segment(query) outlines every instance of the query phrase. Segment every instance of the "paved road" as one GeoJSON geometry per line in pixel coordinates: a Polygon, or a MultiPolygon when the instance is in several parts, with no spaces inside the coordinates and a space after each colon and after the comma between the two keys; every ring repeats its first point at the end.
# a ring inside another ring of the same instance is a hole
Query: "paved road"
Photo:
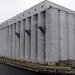
{"type": "MultiPolygon", "coordinates": [[[[67,75],[65,74],[51,74],[53,73],[49,74],[39,73],[31,71],[24,69],[18,68],[14,66],[9,65],[1,63],[0,64],[0,75],[67,75]]],[[[71,75],[71,74],[70,73],[70,75],[71,75]]]]}
{"type": "Polygon", "coordinates": [[[39,75],[41,73],[38,73],[27,70],[22,69],[12,66],[6,64],[0,63],[0,75],[39,75]]]}

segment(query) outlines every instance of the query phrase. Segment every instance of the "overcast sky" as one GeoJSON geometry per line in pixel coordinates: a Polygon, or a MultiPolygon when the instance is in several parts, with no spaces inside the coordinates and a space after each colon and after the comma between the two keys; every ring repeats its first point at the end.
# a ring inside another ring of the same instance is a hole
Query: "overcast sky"
{"type": "MultiPolygon", "coordinates": [[[[33,6],[41,2],[41,1],[45,1],[43,0],[0,0],[0,23],[18,14],[33,6]]],[[[75,11],[75,0],[48,0],[50,1],[60,5],[68,8],[75,11]]]]}

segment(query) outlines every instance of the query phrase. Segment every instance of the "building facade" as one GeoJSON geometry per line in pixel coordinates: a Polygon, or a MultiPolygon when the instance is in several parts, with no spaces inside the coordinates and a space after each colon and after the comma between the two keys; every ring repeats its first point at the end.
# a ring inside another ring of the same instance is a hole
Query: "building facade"
{"type": "Polygon", "coordinates": [[[53,3],[49,1],[43,1],[35,6],[21,13],[10,19],[6,21],[1,24],[0,25],[0,56],[3,56],[12,59],[17,59],[15,60],[21,59],[22,61],[25,60],[29,62],[38,63],[36,62],[43,63],[55,63],[61,61],[75,60],[75,12],[63,7],[53,3]]]}

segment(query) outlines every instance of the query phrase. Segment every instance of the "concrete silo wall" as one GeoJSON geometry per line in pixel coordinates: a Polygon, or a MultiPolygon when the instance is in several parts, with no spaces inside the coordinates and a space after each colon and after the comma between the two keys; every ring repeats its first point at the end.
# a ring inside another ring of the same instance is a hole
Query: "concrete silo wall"
{"type": "Polygon", "coordinates": [[[45,1],[37,5],[32,8],[27,10],[20,14],[8,20],[0,25],[0,56],[3,56],[11,59],[22,60],[35,63],[43,63],[56,63],[62,61],[70,61],[75,60],[75,46],[74,48],[75,42],[75,21],[75,12],[74,12],[70,10],[55,4],[45,1]]]}
{"type": "Polygon", "coordinates": [[[51,8],[47,10],[46,15],[46,61],[51,62],[58,62],[59,60],[59,28],[58,17],[59,19],[58,14],[58,9],[51,8]]]}

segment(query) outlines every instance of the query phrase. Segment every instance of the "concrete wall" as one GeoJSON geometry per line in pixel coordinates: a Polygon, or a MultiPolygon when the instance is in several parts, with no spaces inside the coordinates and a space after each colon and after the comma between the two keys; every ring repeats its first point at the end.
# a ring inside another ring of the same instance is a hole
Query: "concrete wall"
{"type": "Polygon", "coordinates": [[[74,30],[75,24],[75,16],[72,14],[68,14],[68,34],[69,32],[68,38],[69,43],[68,46],[69,53],[68,51],[69,60],[75,60],[75,46],[74,48],[75,44],[75,34],[74,30]]]}
{"type": "Polygon", "coordinates": [[[13,24],[12,27],[12,58],[16,58],[16,34],[15,36],[16,30],[16,24],[13,24]]]}
{"type": "Polygon", "coordinates": [[[21,21],[20,32],[20,58],[23,59],[24,59],[25,55],[25,20],[23,20],[21,21]]]}
{"type": "Polygon", "coordinates": [[[46,61],[51,62],[58,62],[59,60],[59,30],[58,17],[58,9],[51,8],[47,10],[46,15],[47,19],[46,17],[46,61]]]}
{"type": "Polygon", "coordinates": [[[19,59],[20,57],[20,24],[21,24],[19,20],[16,24],[16,34],[15,32],[16,38],[16,58],[19,59]]]}
{"type": "Polygon", "coordinates": [[[68,59],[67,52],[68,51],[67,44],[68,44],[67,41],[68,38],[67,33],[68,35],[67,31],[68,27],[67,29],[68,25],[67,18],[68,20],[67,15],[68,14],[64,11],[60,11],[60,15],[59,13],[60,17],[60,60],[67,60],[68,59]]]}
{"type": "Polygon", "coordinates": [[[33,62],[37,62],[37,48],[38,50],[37,45],[37,36],[38,28],[37,30],[38,24],[38,15],[35,15],[31,17],[31,61],[33,62]]]}
{"type": "Polygon", "coordinates": [[[29,16],[26,20],[25,27],[25,59],[28,61],[30,61],[31,55],[31,34],[29,33],[31,30],[31,18],[29,16]]]}
{"type": "Polygon", "coordinates": [[[44,62],[45,58],[45,52],[44,54],[45,50],[45,43],[44,45],[45,41],[44,42],[45,38],[44,35],[46,34],[40,29],[41,27],[44,31],[45,20],[44,16],[45,17],[44,13],[45,15],[45,12],[42,12],[38,14],[38,37],[37,35],[38,39],[38,46],[37,44],[38,48],[38,52],[37,50],[38,56],[38,62],[42,62],[40,63],[44,62]]]}
{"type": "Polygon", "coordinates": [[[45,1],[29,9],[10,19],[5,22],[3,22],[0,26],[0,56],[4,56],[10,58],[16,58],[17,60],[20,59],[23,61],[24,60],[35,63],[37,62],[40,63],[55,63],[60,61],[75,60],[75,52],[74,48],[75,42],[75,24],[75,16],[74,12],[70,10],[57,5],[49,2],[47,1],[45,1]]]}

